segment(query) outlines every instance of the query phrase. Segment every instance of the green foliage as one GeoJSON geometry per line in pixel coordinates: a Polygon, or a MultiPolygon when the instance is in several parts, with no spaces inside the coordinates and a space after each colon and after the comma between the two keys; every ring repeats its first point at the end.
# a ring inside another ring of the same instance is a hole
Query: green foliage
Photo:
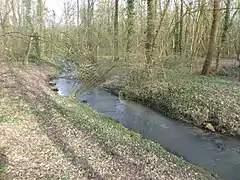
{"type": "Polygon", "coordinates": [[[1,123],[5,123],[12,124],[18,122],[19,120],[15,118],[2,116],[1,118],[0,116],[0,125],[1,123]]]}
{"type": "Polygon", "coordinates": [[[7,169],[8,165],[4,164],[0,164],[0,172],[6,170],[7,169]]]}

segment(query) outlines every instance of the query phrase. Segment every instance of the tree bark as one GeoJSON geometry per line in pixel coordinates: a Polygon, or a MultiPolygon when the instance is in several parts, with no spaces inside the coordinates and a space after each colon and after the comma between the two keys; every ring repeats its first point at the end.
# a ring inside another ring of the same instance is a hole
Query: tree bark
{"type": "Polygon", "coordinates": [[[154,38],[155,30],[155,22],[156,18],[155,13],[156,13],[155,8],[155,0],[147,0],[147,23],[146,36],[147,38],[145,46],[146,53],[145,51],[147,63],[147,70],[150,72],[153,66],[153,58],[152,43],[154,38]]]}
{"type": "Polygon", "coordinates": [[[92,0],[88,0],[87,3],[87,35],[88,49],[88,53],[89,53],[88,58],[94,65],[96,61],[96,49],[93,38],[93,20],[94,6],[94,2],[96,1],[92,0]]]}
{"type": "Polygon", "coordinates": [[[118,44],[118,35],[119,31],[118,27],[119,29],[118,25],[119,27],[118,18],[119,4],[118,0],[115,0],[115,6],[114,21],[114,61],[118,61],[119,57],[118,44]]]}
{"type": "Polygon", "coordinates": [[[216,41],[216,37],[219,25],[220,15],[220,0],[214,0],[214,4],[213,17],[211,30],[210,34],[210,38],[209,42],[207,55],[202,69],[202,75],[209,75],[209,74],[211,67],[213,57],[214,51],[215,53],[216,41]]]}
{"type": "Polygon", "coordinates": [[[26,29],[26,30],[30,30],[32,28],[31,25],[31,18],[32,20],[31,15],[31,11],[32,5],[31,0],[23,0],[23,9],[25,6],[25,10],[23,10],[24,15],[23,19],[23,23],[26,29]]]}
{"type": "Polygon", "coordinates": [[[79,0],[77,0],[77,42],[79,45],[80,33],[80,7],[79,0]]]}
{"type": "Polygon", "coordinates": [[[174,51],[175,53],[179,53],[179,43],[180,45],[179,40],[179,26],[180,28],[179,23],[179,5],[177,1],[175,3],[175,20],[174,35],[174,51]]]}
{"type": "Polygon", "coordinates": [[[179,53],[182,54],[183,46],[183,25],[184,21],[183,10],[183,6],[184,2],[185,1],[181,0],[180,13],[180,22],[179,27],[180,25],[179,30],[179,53]]]}
{"type": "Polygon", "coordinates": [[[44,32],[43,34],[44,20],[43,13],[44,9],[43,0],[38,0],[37,12],[38,20],[38,25],[39,25],[38,29],[38,33],[35,33],[39,36],[35,38],[36,42],[36,47],[38,59],[38,61],[40,61],[42,57],[42,53],[43,49],[44,49],[43,44],[41,41],[43,37],[44,32]]]}
{"type": "Polygon", "coordinates": [[[230,8],[231,0],[227,0],[226,5],[226,9],[224,19],[223,28],[220,41],[217,53],[216,62],[215,72],[216,71],[218,71],[220,56],[223,49],[223,46],[226,39],[227,32],[230,26],[230,8]]]}
{"type": "Polygon", "coordinates": [[[129,53],[131,48],[133,32],[134,28],[134,22],[133,18],[134,14],[133,12],[134,10],[134,0],[127,0],[127,44],[126,51],[128,55],[129,53]]]}

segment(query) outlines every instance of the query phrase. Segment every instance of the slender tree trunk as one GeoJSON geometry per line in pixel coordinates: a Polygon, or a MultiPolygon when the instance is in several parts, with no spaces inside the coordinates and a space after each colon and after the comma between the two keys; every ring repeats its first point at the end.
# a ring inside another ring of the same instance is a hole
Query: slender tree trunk
{"type": "Polygon", "coordinates": [[[95,64],[96,60],[96,48],[94,43],[93,34],[93,18],[94,6],[94,2],[96,1],[92,0],[88,0],[87,3],[88,1],[87,14],[87,35],[88,47],[88,51],[89,55],[88,57],[90,61],[94,64],[95,64]]]}
{"type": "Polygon", "coordinates": [[[118,27],[119,29],[118,25],[119,27],[118,23],[119,25],[118,21],[118,17],[119,5],[119,1],[117,0],[115,0],[115,6],[114,21],[114,61],[117,61],[119,58],[118,42],[118,35],[119,31],[118,27]]]}
{"type": "Polygon", "coordinates": [[[191,29],[191,18],[192,20],[191,16],[192,4],[193,4],[191,1],[187,7],[186,22],[185,31],[184,35],[185,33],[185,38],[184,36],[186,46],[184,50],[184,54],[187,54],[188,55],[190,51],[191,47],[190,43],[191,41],[190,35],[191,29]]]}
{"type": "Polygon", "coordinates": [[[23,13],[22,11],[23,7],[22,9],[23,4],[23,0],[21,0],[21,1],[17,3],[17,8],[18,22],[18,26],[21,27],[23,26],[23,13]]]}
{"type": "Polygon", "coordinates": [[[224,19],[223,28],[220,41],[217,53],[216,62],[215,72],[216,71],[218,71],[220,57],[221,51],[222,53],[224,43],[225,43],[227,32],[229,28],[230,24],[230,8],[231,0],[227,0],[226,5],[226,9],[224,19]]]}
{"type": "Polygon", "coordinates": [[[9,0],[5,0],[5,8],[3,10],[4,14],[3,12],[2,23],[2,30],[4,37],[3,36],[4,40],[4,46],[6,47],[4,47],[7,51],[8,49],[8,43],[9,39],[7,35],[5,34],[9,31],[10,27],[10,21],[9,14],[10,10],[9,5],[10,1],[9,0]]]}
{"type": "MultiPolygon", "coordinates": [[[[145,10],[144,12],[144,8],[140,8],[142,9],[139,11],[141,11],[139,15],[140,17],[140,33],[142,34],[144,31],[144,25],[145,25],[142,21],[144,16],[145,10]]],[[[145,0],[140,0],[140,3],[141,7],[144,7],[144,4],[145,0]]]]}
{"type": "Polygon", "coordinates": [[[183,23],[184,19],[183,12],[183,8],[184,0],[181,0],[180,13],[180,22],[179,27],[180,25],[179,30],[179,50],[180,54],[182,54],[183,46],[183,23]]]}
{"type": "Polygon", "coordinates": [[[110,27],[111,18],[110,5],[110,0],[107,0],[107,27],[108,33],[111,33],[111,27],[110,29],[111,25],[110,27]]]}
{"type": "Polygon", "coordinates": [[[32,5],[31,0],[22,0],[24,1],[23,3],[23,7],[25,7],[25,11],[23,11],[24,15],[24,19],[23,17],[24,22],[23,22],[26,29],[28,30],[32,28],[31,25],[31,9],[32,5]]]}
{"type": "Polygon", "coordinates": [[[174,36],[174,51],[175,53],[179,53],[179,43],[180,45],[179,40],[179,26],[180,28],[179,23],[179,7],[178,2],[175,2],[175,21],[174,34],[175,38],[174,36]]]}
{"type": "Polygon", "coordinates": [[[17,22],[16,9],[16,0],[12,0],[11,2],[12,16],[13,14],[12,18],[13,26],[16,27],[17,27],[17,22]]]}
{"type": "Polygon", "coordinates": [[[147,69],[150,73],[153,66],[153,58],[152,43],[154,38],[155,30],[155,22],[156,18],[155,13],[155,0],[147,0],[147,27],[146,34],[147,38],[145,46],[146,52],[147,68],[147,69]]]}
{"type": "Polygon", "coordinates": [[[160,30],[163,24],[163,21],[165,17],[170,4],[170,0],[167,0],[167,2],[165,2],[165,5],[163,11],[161,12],[161,16],[157,29],[156,27],[156,32],[154,38],[153,37],[152,47],[153,47],[155,43],[160,30]]]}
{"type": "Polygon", "coordinates": [[[133,32],[134,28],[134,22],[133,17],[134,19],[133,15],[134,17],[134,0],[127,0],[127,44],[126,51],[128,55],[129,53],[131,48],[133,32]]]}
{"type": "Polygon", "coordinates": [[[53,21],[51,23],[51,43],[52,41],[51,46],[51,52],[50,59],[52,60],[53,59],[55,50],[54,51],[55,46],[54,45],[56,41],[56,37],[54,33],[56,17],[55,11],[53,11],[53,21]]]}
{"type": "Polygon", "coordinates": [[[28,61],[29,57],[32,47],[33,35],[31,35],[29,39],[29,41],[26,52],[24,59],[24,62],[22,62],[26,65],[28,65],[28,61]]]}
{"type": "Polygon", "coordinates": [[[218,29],[220,17],[220,0],[214,0],[214,4],[213,17],[212,25],[211,29],[210,38],[209,42],[207,55],[205,61],[205,62],[202,69],[202,75],[209,75],[209,74],[211,67],[213,55],[215,51],[216,43],[216,37],[218,29]]]}
{"type": "Polygon", "coordinates": [[[36,47],[38,59],[38,61],[40,61],[42,57],[42,53],[43,49],[44,49],[43,44],[41,40],[43,39],[43,33],[44,35],[43,31],[44,23],[43,11],[44,9],[43,0],[38,0],[37,12],[38,20],[38,25],[39,25],[38,29],[38,33],[35,34],[39,37],[37,37],[35,38],[36,42],[36,47]]]}
{"type": "Polygon", "coordinates": [[[77,43],[79,46],[80,34],[80,7],[79,0],[77,0],[77,43]]]}
{"type": "Polygon", "coordinates": [[[190,71],[192,74],[193,68],[193,64],[195,60],[195,58],[198,53],[198,47],[200,43],[201,39],[201,31],[202,27],[201,26],[203,22],[203,18],[204,7],[204,3],[200,3],[198,4],[199,8],[199,12],[195,15],[194,25],[192,25],[192,29],[191,36],[192,34],[191,42],[191,46],[190,50],[191,50],[189,54],[190,54],[190,63],[191,61],[190,67],[190,71]]]}

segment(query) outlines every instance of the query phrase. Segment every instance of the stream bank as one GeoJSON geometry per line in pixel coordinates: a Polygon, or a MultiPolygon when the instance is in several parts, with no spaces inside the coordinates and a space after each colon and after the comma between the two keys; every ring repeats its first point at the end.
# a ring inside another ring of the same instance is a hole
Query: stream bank
{"type": "MultiPolygon", "coordinates": [[[[0,62],[1,83],[0,96],[0,117],[2,118],[0,122],[0,150],[8,160],[5,168],[0,168],[0,177],[5,180],[20,179],[24,180],[31,179],[89,179],[104,180],[127,179],[131,180],[136,179],[158,179],[171,180],[175,179],[184,180],[188,179],[197,180],[207,180],[216,179],[210,173],[203,169],[189,163],[178,157],[171,154],[159,145],[149,140],[143,139],[141,135],[128,130],[121,125],[95,112],[85,104],[79,103],[68,97],[62,97],[52,91],[48,84],[49,76],[53,75],[54,69],[47,66],[37,66],[31,63],[27,66],[19,66],[12,62],[11,67],[8,67],[6,62],[0,62]]],[[[0,164],[5,163],[1,160],[0,164]]]]}
{"type": "Polygon", "coordinates": [[[204,77],[196,75],[183,74],[183,73],[178,74],[174,72],[169,72],[166,79],[164,81],[162,76],[154,75],[151,80],[143,77],[140,70],[132,74],[134,75],[128,74],[120,77],[118,76],[114,77],[103,84],[102,87],[115,94],[118,94],[125,99],[129,99],[138,102],[162,113],[171,118],[189,123],[201,128],[205,128],[209,123],[212,127],[211,130],[230,136],[240,136],[240,84],[216,78],[204,77]]]}
{"type": "MultiPolygon", "coordinates": [[[[93,87],[86,92],[76,97],[77,101],[85,103],[102,115],[112,118],[113,122],[115,121],[121,124],[125,127],[141,134],[144,138],[149,139],[160,144],[161,146],[177,156],[182,157],[187,161],[193,164],[203,167],[209,171],[214,172],[219,175],[223,179],[227,179],[236,180],[240,179],[240,174],[238,170],[240,167],[240,141],[236,138],[223,136],[219,134],[210,133],[186,123],[168,118],[157,112],[147,107],[129,100],[124,100],[108,92],[101,88],[93,87]]],[[[59,91],[58,93],[63,96],[67,96],[75,90],[81,87],[82,83],[75,79],[70,79],[61,77],[57,79],[56,86],[59,91]]],[[[117,95],[117,91],[115,88],[115,92],[117,95]]]]}
{"type": "MultiPolygon", "coordinates": [[[[239,139],[222,135],[197,128],[196,126],[202,127],[204,122],[208,122],[209,113],[199,122],[200,115],[205,111],[199,113],[196,120],[188,116],[182,116],[182,121],[178,121],[174,120],[179,113],[179,108],[183,110],[185,106],[179,106],[188,103],[189,97],[192,101],[192,96],[188,95],[194,92],[194,96],[202,91],[192,91],[198,89],[204,89],[204,85],[208,84],[210,89],[215,87],[214,84],[215,80],[207,81],[201,78],[196,84],[182,80],[175,79],[172,83],[152,83],[151,89],[147,87],[150,83],[142,78],[132,78],[129,74],[128,79],[124,76],[120,78],[119,77],[113,78],[104,83],[101,88],[92,87],[89,91],[75,98],[79,101],[85,103],[98,112],[113,119],[129,129],[138,132],[148,139],[155,141],[172,153],[183,158],[191,163],[201,166],[220,175],[220,178],[227,179],[236,180],[240,179],[240,173],[236,170],[240,168],[240,143],[239,139]],[[155,108],[158,112],[134,102],[139,102],[153,108],[155,104],[155,108]],[[176,113],[171,113],[173,109],[169,105],[173,106],[175,101],[177,106],[176,113]],[[169,116],[166,117],[159,113],[160,107],[164,110],[168,110],[164,114],[169,116]],[[162,92],[162,102],[155,97],[159,97],[159,92],[162,92]],[[124,100],[118,98],[119,95],[124,98],[129,100],[124,100]],[[175,87],[173,82],[177,82],[175,87]],[[183,121],[188,121],[187,125],[183,121]],[[148,92],[146,95],[142,92],[148,92]],[[173,119],[167,118],[173,116],[173,119]],[[172,103],[168,100],[173,100],[172,103]],[[141,85],[139,81],[143,82],[141,85]],[[183,96],[178,97],[179,94],[183,96]],[[172,99],[174,97],[177,99],[172,99]]],[[[63,78],[69,73],[65,72],[57,81],[57,86],[60,95],[67,96],[74,91],[81,87],[82,83],[76,79],[63,78]]],[[[216,82],[229,91],[233,87],[233,93],[237,93],[236,87],[232,86],[228,87],[225,82],[221,82],[216,82]]],[[[199,101],[194,102],[190,102],[187,107],[192,104],[199,107],[199,101]]],[[[211,119],[210,123],[217,127],[211,119]]],[[[216,93],[211,95],[215,97],[216,93]]],[[[215,90],[220,86],[216,86],[215,90]]],[[[219,97],[215,100],[219,101],[219,97]]],[[[75,68],[75,73],[78,71],[75,68]]],[[[194,110],[194,107],[189,110],[194,110]]],[[[234,105],[238,103],[237,101],[234,105]]]]}

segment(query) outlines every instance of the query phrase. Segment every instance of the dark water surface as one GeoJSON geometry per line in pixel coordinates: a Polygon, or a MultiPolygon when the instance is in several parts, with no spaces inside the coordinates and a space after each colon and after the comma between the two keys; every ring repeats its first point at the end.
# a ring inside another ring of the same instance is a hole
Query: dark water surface
{"type": "MultiPolygon", "coordinates": [[[[160,144],[171,152],[182,157],[191,163],[201,166],[216,173],[221,179],[228,180],[240,180],[240,140],[236,138],[222,136],[218,134],[209,133],[185,123],[168,118],[157,112],[147,107],[131,101],[122,100],[108,92],[99,88],[91,88],[88,92],[76,97],[77,100],[83,102],[87,102],[87,104],[98,112],[110,117],[130,129],[139,132],[146,138],[154,141],[160,144]]],[[[60,77],[57,81],[57,85],[56,85],[60,95],[65,96],[77,89],[82,85],[79,81],[72,79],[66,79],[60,77]]]]}

